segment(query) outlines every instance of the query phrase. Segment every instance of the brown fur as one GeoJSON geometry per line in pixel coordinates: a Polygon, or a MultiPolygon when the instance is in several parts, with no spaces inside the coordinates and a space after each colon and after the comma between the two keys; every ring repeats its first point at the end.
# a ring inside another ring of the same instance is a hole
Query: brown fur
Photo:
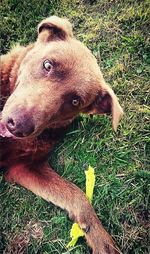
{"type": "Polygon", "coordinates": [[[26,47],[17,46],[1,59],[1,76],[2,80],[1,93],[1,120],[0,124],[1,154],[1,162],[0,167],[7,167],[6,179],[20,184],[43,198],[68,211],[70,217],[74,220],[79,223],[80,227],[86,232],[85,236],[94,254],[119,253],[112,239],[102,226],[95,213],[92,207],[87,200],[84,194],[79,188],[63,179],[52,170],[46,162],[49,152],[53,146],[60,138],[60,134],[65,132],[67,127],[80,112],[84,113],[95,114],[112,113],[112,124],[115,131],[122,114],[122,110],[119,104],[116,96],[112,90],[105,82],[94,57],[89,50],[73,37],[71,24],[66,20],[54,16],[44,20],[39,24],[38,29],[39,33],[37,41],[33,44],[26,47]],[[49,72],[43,67],[44,61],[48,59],[52,62],[52,68],[49,72]]]}

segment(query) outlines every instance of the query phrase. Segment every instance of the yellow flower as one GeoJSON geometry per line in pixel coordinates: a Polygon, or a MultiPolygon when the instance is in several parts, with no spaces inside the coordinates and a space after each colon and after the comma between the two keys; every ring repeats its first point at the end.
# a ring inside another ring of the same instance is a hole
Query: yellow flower
{"type": "MultiPolygon", "coordinates": [[[[89,169],[85,171],[86,179],[86,195],[90,203],[92,202],[93,194],[95,183],[95,176],[94,167],[93,169],[90,165],[88,168],[89,169]]],[[[79,225],[76,223],[75,222],[72,226],[70,233],[70,237],[73,239],[68,243],[67,248],[75,246],[76,242],[77,242],[79,237],[83,237],[85,234],[82,229],[80,229],[79,225]]]]}

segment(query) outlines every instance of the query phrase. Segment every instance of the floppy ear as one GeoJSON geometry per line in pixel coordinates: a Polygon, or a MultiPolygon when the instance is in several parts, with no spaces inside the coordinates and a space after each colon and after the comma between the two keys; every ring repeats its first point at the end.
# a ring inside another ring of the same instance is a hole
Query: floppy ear
{"type": "Polygon", "coordinates": [[[64,40],[68,38],[69,37],[73,37],[72,26],[70,22],[66,19],[64,18],[60,18],[56,16],[51,16],[51,17],[44,19],[38,26],[38,39],[43,42],[48,42],[54,40],[64,40]]]}
{"type": "Polygon", "coordinates": [[[122,116],[123,112],[123,111],[118,101],[117,97],[113,91],[109,86],[105,85],[105,87],[102,92],[102,90],[101,90],[97,93],[96,97],[92,104],[91,104],[86,108],[84,112],[90,114],[112,114],[112,124],[114,131],[116,131],[120,120],[122,116]]]}

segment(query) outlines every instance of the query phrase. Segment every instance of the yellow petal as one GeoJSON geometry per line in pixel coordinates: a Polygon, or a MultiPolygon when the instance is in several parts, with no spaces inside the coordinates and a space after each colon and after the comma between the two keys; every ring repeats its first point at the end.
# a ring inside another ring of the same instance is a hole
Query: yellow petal
{"type": "Polygon", "coordinates": [[[73,238],[68,244],[66,247],[67,248],[74,247],[78,239],[78,238],[73,239],[75,238],[73,238]]]}
{"type": "Polygon", "coordinates": [[[84,236],[84,232],[82,231],[77,223],[74,223],[72,226],[71,233],[70,231],[70,236],[73,237],[78,238],[76,237],[84,236]]]}
{"type": "Polygon", "coordinates": [[[67,248],[75,246],[76,242],[77,242],[78,238],[84,236],[84,232],[82,231],[77,223],[74,223],[72,226],[70,233],[70,235],[72,239],[69,243],[68,242],[67,248]]]}
{"type": "Polygon", "coordinates": [[[90,166],[89,165],[88,170],[85,171],[86,177],[86,195],[90,203],[92,202],[93,194],[95,183],[95,175],[94,168],[90,166]]]}

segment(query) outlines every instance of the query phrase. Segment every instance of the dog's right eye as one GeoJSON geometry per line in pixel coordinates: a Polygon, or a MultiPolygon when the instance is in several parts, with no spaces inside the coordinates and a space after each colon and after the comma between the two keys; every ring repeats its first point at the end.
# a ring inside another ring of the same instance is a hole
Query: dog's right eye
{"type": "Polygon", "coordinates": [[[53,66],[52,62],[50,60],[46,60],[43,62],[43,66],[46,71],[50,72],[53,66]]]}

